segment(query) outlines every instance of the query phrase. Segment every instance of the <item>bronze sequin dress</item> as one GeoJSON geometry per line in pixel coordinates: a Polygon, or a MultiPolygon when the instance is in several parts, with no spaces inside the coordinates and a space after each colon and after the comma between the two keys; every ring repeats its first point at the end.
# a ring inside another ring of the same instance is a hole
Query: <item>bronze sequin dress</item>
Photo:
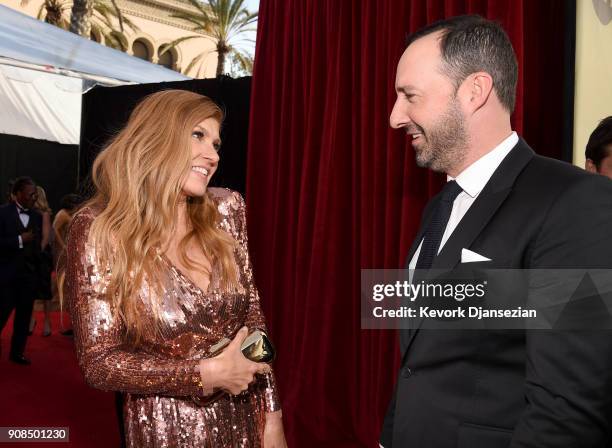
{"type": "MultiPolygon", "coordinates": [[[[162,256],[168,280],[164,282],[161,316],[162,331],[148,333],[135,350],[127,339],[121,319],[114,318],[112,306],[102,295],[106,277],[95,264],[95,253],[88,241],[89,228],[95,216],[91,209],[84,209],[73,219],[67,240],[66,263],[66,294],[72,315],[78,359],[88,384],[99,389],[125,392],[124,413],[127,445],[131,447],[261,447],[265,413],[280,410],[273,374],[257,377],[246,392],[237,396],[227,394],[210,405],[200,407],[193,402],[192,396],[203,396],[199,374],[195,370],[199,360],[206,356],[210,347],[224,337],[231,338],[243,326],[264,329],[265,323],[253,277],[247,246],[245,203],[239,194],[225,189],[209,188],[209,193],[218,206],[222,219],[219,225],[238,242],[235,252],[239,275],[239,290],[231,294],[221,291],[218,270],[213,266],[209,288],[205,293],[162,256]]],[[[147,311],[146,304],[150,299],[145,280],[138,299],[143,305],[143,319],[152,319],[152,313],[147,311]]]]}

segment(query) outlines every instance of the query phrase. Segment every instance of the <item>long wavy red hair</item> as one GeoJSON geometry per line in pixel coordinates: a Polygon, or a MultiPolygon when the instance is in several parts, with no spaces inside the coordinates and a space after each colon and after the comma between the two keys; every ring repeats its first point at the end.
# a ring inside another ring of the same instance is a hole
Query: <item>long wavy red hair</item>
{"type": "MultiPolygon", "coordinates": [[[[185,90],[167,90],[148,95],[133,111],[126,126],[97,157],[93,165],[92,178],[96,193],[86,205],[99,212],[91,225],[89,242],[95,248],[97,263],[111,274],[106,290],[108,298],[125,323],[128,330],[138,340],[142,337],[145,325],[141,320],[137,295],[145,280],[156,289],[161,290],[163,278],[163,264],[158,253],[175,230],[177,209],[180,201],[184,199],[181,188],[191,169],[191,135],[195,125],[208,118],[215,118],[221,123],[224,115],[219,107],[207,97],[185,90]]],[[[195,242],[211,262],[219,264],[223,288],[230,289],[235,285],[237,276],[233,252],[235,242],[231,236],[218,227],[218,212],[211,198],[206,196],[187,200],[187,210],[191,226],[190,230],[179,244],[179,258],[191,268],[196,264],[186,255],[187,243],[195,242]]],[[[160,313],[160,294],[152,294],[151,306],[155,317],[160,313]]]]}

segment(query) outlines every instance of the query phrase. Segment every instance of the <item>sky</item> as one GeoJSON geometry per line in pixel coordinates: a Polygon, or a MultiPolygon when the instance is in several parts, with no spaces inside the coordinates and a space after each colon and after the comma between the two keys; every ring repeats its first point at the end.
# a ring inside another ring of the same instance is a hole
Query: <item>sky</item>
{"type": "Polygon", "coordinates": [[[257,10],[259,6],[259,0],[246,0],[245,4],[248,9],[252,11],[255,10],[257,10]]]}
{"type": "MultiPolygon", "coordinates": [[[[245,5],[249,11],[257,11],[259,8],[259,0],[246,0],[245,5]]],[[[246,45],[245,46],[246,50],[247,48],[251,54],[254,55],[255,51],[255,43],[253,42],[252,44],[246,45]]],[[[253,33],[253,35],[249,37],[251,38],[255,41],[256,37],[256,33],[253,33]]]]}

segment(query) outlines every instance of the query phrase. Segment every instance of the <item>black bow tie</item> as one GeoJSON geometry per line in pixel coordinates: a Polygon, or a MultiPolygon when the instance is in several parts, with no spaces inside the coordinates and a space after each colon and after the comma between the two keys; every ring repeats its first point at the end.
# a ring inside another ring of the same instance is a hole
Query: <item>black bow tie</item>
{"type": "Polygon", "coordinates": [[[24,214],[29,216],[30,214],[30,210],[28,209],[26,209],[18,205],[17,206],[19,215],[20,214],[24,214]]]}

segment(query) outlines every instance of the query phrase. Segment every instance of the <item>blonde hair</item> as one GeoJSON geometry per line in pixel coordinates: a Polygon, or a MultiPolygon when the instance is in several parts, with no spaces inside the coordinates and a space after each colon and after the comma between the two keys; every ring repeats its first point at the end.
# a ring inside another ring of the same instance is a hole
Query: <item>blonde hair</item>
{"type": "Polygon", "coordinates": [[[37,199],[33,207],[37,209],[42,212],[47,212],[50,214],[53,212],[48,203],[45,191],[42,187],[37,185],[36,187],[37,195],[37,199]]]}
{"type": "MultiPolygon", "coordinates": [[[[105,295],[112,303],[137,343],[142,336],[146,326],[141,317],[141,310],[136,297],[145,279],[159,293],[162,288],[164,267],[158,253],[176,227],[176,214],[182,195],[182,187],[191,169],[191,136],[194,126],[210,117],[222,122],[223,114],[219,107],[207,97],[185,90],[164,90],[150,95],[137,105],[124,128],[97,157],[93,163],[92,178],[96,193],[86,205],[99,212],[91,224],[89,242],[95,249],[98,266],[111,273],[105,295]]],[[[221,287],[228,290],[235,286],[237,275],[233,252],[236,243],[230,235],[217,227],[219,215],[213,200],[207,195],[188,199],[186,204],[190,228],[178,246],[179,260],[191,268],[202,267],[187,256],[186,249],[188,243],[193,242],[202,250],[213,266],[218,263],[221,275],[221,287]]],[[[161,294],[151,294],[151,304],[154,317],[160,318],[161,294]]]]}

